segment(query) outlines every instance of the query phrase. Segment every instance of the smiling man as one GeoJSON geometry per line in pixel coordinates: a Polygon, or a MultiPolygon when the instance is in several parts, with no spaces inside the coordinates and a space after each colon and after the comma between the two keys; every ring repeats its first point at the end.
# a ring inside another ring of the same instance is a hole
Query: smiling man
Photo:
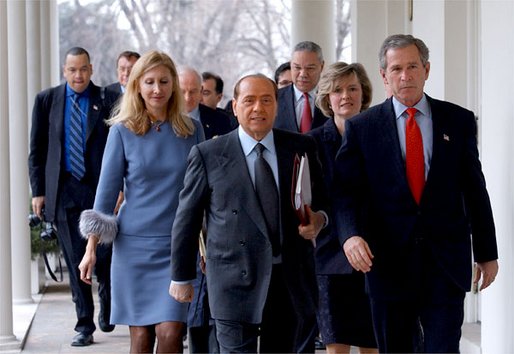
{"type": "Polygon", "coordinates": [[[291,73],[293,84],[280,89],[278,95],[278,112],[275,127],[291,131],[304,133],[324,124],[327,119],[315,104],[317,87],[324,64],[323,56],[321,47],[313,42],[305,41],[297,44],[294,48],[290,62],[291,68],[291,73]]]}
{"type": "Polygon", "coordinates": [[[314,352],[314,346],[310,347],[317,303],[317,289],[314,271],[312,241],[328,221],[325,213],[320,211],[327,204],[315,142],[311,137],[285,131],[272,129],[277,109],[277,88],[273,81],[261,74],[245,76],[235,84],[233,106],[240,127],[225,135],[193,147],[189,156],[188,166],[172,232],[172,280],[169,293],[179,301],[191,301],[192,286],[189,282],[196,278],[196,254],[198,250],[198,238],[204,214],[206,219],[207,237],[206,275],[211,314],[214,319],[221,352],[257,352],[257,339],[260,334],[260,352],[279,353],[314,352]],[[310,224],[301,226],[290,199],[294,158],[296,154],[309,156],[313,193],[313,212],[309,208],[310,224]],[[271,195],[277,196],[264,203],[262,198],[271,195]]]}

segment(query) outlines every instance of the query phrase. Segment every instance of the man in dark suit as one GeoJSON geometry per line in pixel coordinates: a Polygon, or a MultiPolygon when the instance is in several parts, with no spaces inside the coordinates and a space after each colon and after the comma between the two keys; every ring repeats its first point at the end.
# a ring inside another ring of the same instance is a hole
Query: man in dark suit
{"type": "MultiPolygon", "coordinates": [[[[87,346],[94,340],[92,335],[96,328],[93,320],[94,308],[91,286],[79,280],[78,267],[85,250],[86,242],[80,235],[78,228],[78,222],[81,211],[92,207],[100,171],[101,163],[108,130],[105,120],[109,116],[112,105],[116,98],[114,94],[91,83],[92,68],[88,52],[81,47],[73,47],[66,54],[63,72],[66,83],[39,93],[36,97],[33,110],[30,140],[29,170],[32,193],[32,205],[34,213],[48,221],[56,223],[58,238],[68,269],[73,300],[76,308],[77,322],[75,329],[78,333],[73,339],[72,346],[87,346]],[[77,124],[76,129],[71,127],[75,121],[77,124]],[[72,132],[77,132],[76,136],[72,139],[72,132]]],[[[110,271],[111,249],[104,246],[98,255],[96,273],[99,284],[100,312],[98,321],[101,329],[106,332],[112,331],[115,327],[109,324],[110,310],[110,271]]]]}
{"type": "Polygon", "coordinates": [[[291,188],[295,154],[309,156],[313,195],[312,209],[319,210],[325,206],[326,200],[315,142],[309,137],[272,128],[276,114],[277,90],[275,82],[260,74],[243,77],[235,86],[233,105],[240,125],[238,129],[216,139],[195,146],[191,151],[172,234],[172,280],[169,293],[179,301],[192,301],[193,289],[189,281],[196,277],[195,259],[198,248],[198,236],[204,212],[206,216],[207,239],[206,244],[206,277],[212,316],[215,320],[220,352],[257,352],[257,338],[260,332],[260,352],[313,352],[315,347],[309,347],[317,303],[317,294],[313,260],[313,240],[328,221],[325,212],[308,210],[310,223],[302,227],[291,202],[291,188]],[[264,156],[271,180],[266,185],[265,195],[276,195],[276,201],[264,204],[260,199],[259,169],[255,162],[262,162],[264,156]],[[276,210],[274,219],[267,215],[270,210],[276,210]]]}
{"type": "Polygon", "coordinates": [[[297,44],[293,51],[290,65],[293,84],[280,89],[278,96],[278,109],[274,127],[295,132],[299,132],[304,133],[324,124],[327,119],[315,104],[317,87],[324,64],[323,56],[321,47],[313,42],[305,41],[297,44]]]}
{"type": "MultiPolygon", "coordinates": [[[[184,66],[179,68],[179,83],[185,102],[186,111],[189,116],[201,122],[204,130],[206,140],[214,138],[227,133],[233,129],[229,118],[226,114],[201,103],[203,95],[203,87],[202,78],[196,70],[190,67],[184,66]]],[[[195,291],[195,296],[188,311],[188,331],[189,349],[191,353],[215,353],[219,351],[214,322],[210,317],[207,288],[204,275],[198,263],[197,272],[197,276],[193,283],[195,291]]]]}
{"type": "Polygon", "coordinates": [[[119,54],[117,61],[117,74],[118,82],[113,83],[105,87],[108,89],[115,92],[119,95],[123,94],[125,90],[125,87],[128,81],[129,76],[133,66],[140,57],[139,53],[132,51],[124,51],[119,54]]]}
{"type": "Polygon", "coordinates": [[[229,117],[227,115],[200,103],[202,98],[202,79],[199,73],[193,68],[184,66],[179,68],[179,83],[185,101],[186,113],[194,119],[199,120],[203,125],[206,140],[225,134],[232,130],[232,128],[229,117]]]}
{"type": "Polygon", "coordinates": [[[210,72],[203,72],[201,76],[202,76],[202,94],[201,103],[213,109],[222,114],[227,115],[230,121],[232,129],[235,129],[238,125],[237,119],[231,114],[224,109],[217,106],[223,98],[223,93],[224,83],[220,76],[210,72]]]}
{"type": "Polygon", "coordinates": [[[392,35],[385,40],[380,51],[380,69],[384,82],[391,90],[393,97],[351,119],[346,126],[347,141],[338,153],[337,168],[342,172],[337,193],[336,223],[345,254],[353,267],[366,273],[367,289],[370,296],[376,336],[380,352],[458,352],[463,318],[463,303],[466,291],[470,291],[472,276],[472,261],[476,262],[476,275],[473,281],[483,290],[493,282],[498,270],[495,231],[491,207],[478,155],[475,118],[472,112],[451,103],[430,98],[423,90],[430,68],[428,49],[422,41],[409,35],[392,35]]]}

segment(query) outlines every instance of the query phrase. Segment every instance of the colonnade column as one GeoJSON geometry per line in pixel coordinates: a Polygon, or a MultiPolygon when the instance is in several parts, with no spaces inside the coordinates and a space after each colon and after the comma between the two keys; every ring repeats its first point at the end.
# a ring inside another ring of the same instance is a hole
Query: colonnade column
{"type": "MultiPolygon", "coordinates": [[[[0,54],[0,194],[2,197],[0,199],[0,320],[0,351],[13,349],[19,346],[13,331],[12,281],[11,249],[10,210],[10,184],[9,161],[9,137],[8,90],[7,75],[8,71],[7,58],[0,54]]],[[[7,2],[0,0],[0,51],[4,53],[8,52],[7,27],[7,2]]]]}
{"type": "Polygon", "coordinates": [[[394,1],[372,0],[363,1],[355,0],[351,0],[351,30],[352,52],[352,62],[359,62],[365,67],[373,87],[373,98],[372,105],[382,102],[386,96],[382,79],[380,75],[378,53],[381,45],[383,41],[388,35],[396,33],[410,33],[411,29],[411,20],[407,1],[394,1]]]}
{"type": "Polygon", "coordinates": [[[514,1],[480,1],[481,42],[481,76],[480,95],[482,99],[481,140],[483,165],[494,212],[499,254],[499,273],[494,283],[481,294],[482,310],[482,353],[514,353],[514,302],[512,301],[514,269],[514,159],[514,144],[512,138],[514,134],[514,101],[512,96],[514,92],[514,42],[514,29],[510,24],[514,16],[514,1]]]}
{"type": "Polygon", "coordinates": [[[7,36],[7,42],[10,48],[7,52],[8,62],[9,108],[10,175],[11,185],[11,227],[12,257],[13,265],[12,269],[13,277],[13,299],[15,303],[29,303],[33,301],[31,295],[30,264],[31,251],[30,242],[30,234],[27,219],[28,208],[30,200],[28,190],[28,170],[27,163],[28,149],[27,145],[28,137],[27,83],[27,54],[26,1],[7,1],[7,23],[8,27],[7,36]]]}
{"type": "Polygon", "coordinates": [[[335,20],[334,16],[335,10],[335,5],[333,0],[325,0],[321,1],[315,0],[292,0],[292,17],[291,40],[291,49],[299,42],[308,40],[317,43],[322,49],[326,65],[335,62],[335,46],[336,42],[335,37],[335,20]]]}

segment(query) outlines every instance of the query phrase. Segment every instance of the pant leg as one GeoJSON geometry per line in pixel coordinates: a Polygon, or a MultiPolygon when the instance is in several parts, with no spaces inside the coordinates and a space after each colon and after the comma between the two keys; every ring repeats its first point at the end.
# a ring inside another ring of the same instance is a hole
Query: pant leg
{"type": "Polygon", "coordinates": [[[295,346],[299,336],[298,322],[289,295],[288,291],[284,283],[283,273],[281,265],[273,265],[271,279],[263,314],[263,318],[260,327],[260,340],[259,353],[291,353],[296,352],[295,346]]]}
{"type": "Polygon", "coordinates": [[[370,299],[373,323],[378,347],[380,353],[410,353],[417,352],[419,348],[420,337],[420,327],[417,312],[417,307],[416,302],[370,299]]]}
{"type": "Polygon", "coordinates": [[[216,334],[219,343],[220,353],[257,353],[258,333],[259,326],[255,324],[244,323],[236,321],[220,320],[215,320],[216,334]]]}
{"type": "Polygon", "coordinates": [[[78,228],[78,222],[81,210],[76,208],[65,208],[65,203],[60,203],[57,208],[57,219],[56,219],[58,238],[63,255],[68,269],[72,299],[75,305],[77,320],[75,331],[90,334],[94,332],[96,328],[93,318],[94,316],[94,306],[91,286],[81,281],[78,266],[85,252],[86,242],[80,235],[78,228]]]}

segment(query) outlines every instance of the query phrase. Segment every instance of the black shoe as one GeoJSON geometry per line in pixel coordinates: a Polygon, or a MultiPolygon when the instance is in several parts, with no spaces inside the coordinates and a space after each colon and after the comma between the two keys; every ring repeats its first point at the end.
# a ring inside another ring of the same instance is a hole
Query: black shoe
{"type": "Polygon", "coordinates": [[[93,335],[91,334],[86,334],[81,332],[74,336],[72,341],[71,346],[78,346],[76,347],[88,346],[93,343],[93,335]]]}
{"type": "Polygon", "coordinates": [[[111,325],[110,322],[110,303],[104,302],[105,301],[100,301],[100,309],[98,319],[99,326],[102,331],[105,332],[111,332],[115,329],[115,325],[111,325]]]}
{"type": "Polygon", "coordinates": [[[315,340],[315,349],[318,350],[325,350],[326,348],[320,337],[316,337],[315,340]]]}

